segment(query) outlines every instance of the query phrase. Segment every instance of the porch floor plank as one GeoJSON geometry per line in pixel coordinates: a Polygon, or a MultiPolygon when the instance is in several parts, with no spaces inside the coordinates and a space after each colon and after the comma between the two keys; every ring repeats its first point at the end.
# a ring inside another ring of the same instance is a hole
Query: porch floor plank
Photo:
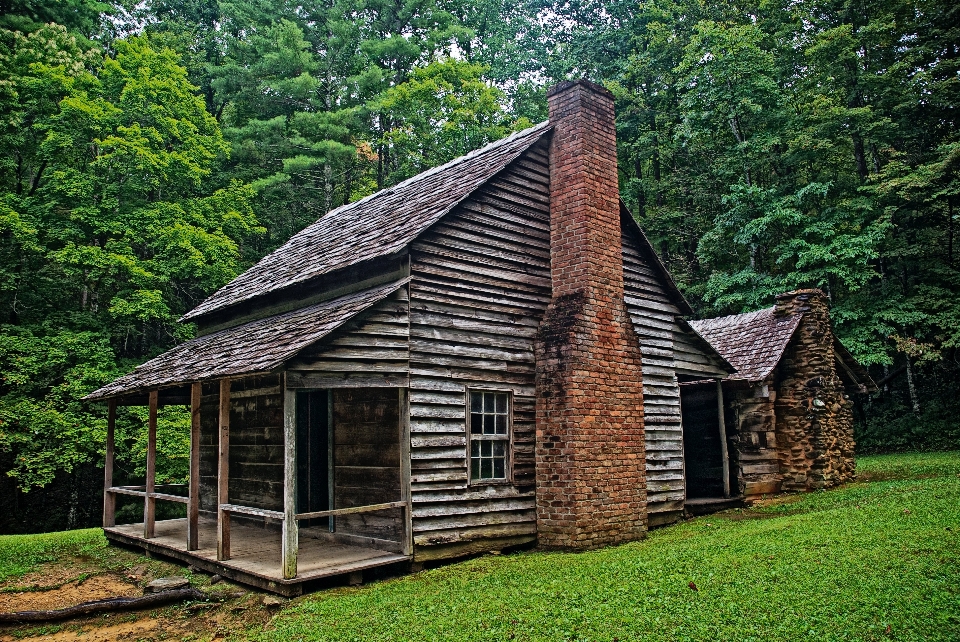
{"type": "Polygon", "coordinates": [[[120,525],[103,529],[107,538],[129,545],[141,547],[150,552],[162,554],[208,569],[224,569],[226,577],[284,594],[299,594],[298,585],[313,580],[410,560],[409,556],[372,548],[329,541],[325,530],[306,528],[300,530],[297,577],[289,580],[282,579],[280,556],[280,532],[236,523],[231,526],[231,560],[217,561],[216,520],[201,517],[199,525],[199,550],[186,551],[187,519],[157,521],[155,525],[155,537],[148,540],[143,538],[143,523],[120,525]]]}

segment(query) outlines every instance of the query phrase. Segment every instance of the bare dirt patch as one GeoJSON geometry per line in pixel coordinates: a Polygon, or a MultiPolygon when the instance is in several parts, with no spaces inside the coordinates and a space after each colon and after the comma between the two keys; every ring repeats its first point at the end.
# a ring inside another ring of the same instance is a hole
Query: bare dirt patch
{"type": "Polygon", "coordinates": [[[122,622],[100,626],[76,626],[64,625],[48,628],[40,627],[31,632],[26,632],[26,638],[22,632],[19,636],[4,635],[0,636],[0,642],[12,642],[23,639],[39,639],[57,641],[69,640],[74,641],[80,639],[86,642],[111,642],[119,640],[149,640],[158,639],[157,635],[161,633],[159,620],[154,618],[145,619],[122,622]]]}
{"type": "Polygon", "coordinates": [[[0,595],[11,592],[17,592],[33,590],[42,590],[59,587],[67,583],[80,579],[90,571],[79,565],[64,563],[63,565],[55,564],[47,564],[40,570],[9,581],[0,585],[0,595]]]}
{"type": "MultiPolygon", "coordinates": [[[[211,586],[207,576],[193,576],[194,583],[208,594],[209,601],[173,604],[165,607],[126,612],[115,612],[50,623],[37,623],[0,627],[0,642],[13,642],[21,640],[83,640],[97,642],[111,640],[151,641],[170,640],[186,640],[203,642],[240,636],[246,631],[263,629],[277,611],[263,605],[264,593],[224,582],[211,586]]],[[[124,572],[102,572],[83,581],[71,581],[57,588],[0,594],[0,611],[44,610],[62,608],[93,600],[125,596],[140,596],[143,587],[124,572]]]]}
{"type": "Polygon", "coordinates": [[[138,586],[111,574],[102,574],[77,581],[70,582],[55,588],[12,593],[0,593],[0,612],[14,612],[32,610],[48,610],[61,609],[90,601],[118,597],[130,597],[139,596],[142,592],[138,586]]]}

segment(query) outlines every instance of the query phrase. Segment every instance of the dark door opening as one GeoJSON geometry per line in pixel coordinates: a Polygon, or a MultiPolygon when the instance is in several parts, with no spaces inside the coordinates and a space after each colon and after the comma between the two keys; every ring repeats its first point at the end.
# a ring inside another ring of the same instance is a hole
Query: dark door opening
{"type": "Polygon", "coordinates": [[[717,384],[713,381],[680,385],[680,395],[682,419],[686,495],[688,499],[701,498],[721,498],[725,497],[724,476],[725,469],[722,446],[717,384]]]}
{"type": "MultiPolygon", "coordinates": [[[[329,395],[327,390],[297,391],[296,406],[297,434],[297,512],[302,513],[329,510],[330,498],[330,449],[329,445],[330,429],[329,395]]],[[[300,527],[324,525],[329,525],[328,517],[300,521],[300,527]]]]}

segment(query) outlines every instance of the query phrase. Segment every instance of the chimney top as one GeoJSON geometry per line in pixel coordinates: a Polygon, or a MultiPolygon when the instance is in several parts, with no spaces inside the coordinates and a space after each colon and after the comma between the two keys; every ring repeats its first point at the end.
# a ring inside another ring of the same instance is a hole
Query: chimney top
{"type": "Polygon", "coordinates": [[[548,98],[565,91],[578,85],[592,92],[603,95],[611,99],[615,98],[613,93],[601,85],[585,79],[580,79],[573,81],[564,81],[557,84],[548,89],[547,94],[548,98]]]}
{"type": "Polygon", "coordinates": [[[819,289],[800,289],[776,295],[775,312],[775,316],[784,317],[799,313],[810,311],[815,306],[819,306],[828,307],[826,294],[819,289]]]}

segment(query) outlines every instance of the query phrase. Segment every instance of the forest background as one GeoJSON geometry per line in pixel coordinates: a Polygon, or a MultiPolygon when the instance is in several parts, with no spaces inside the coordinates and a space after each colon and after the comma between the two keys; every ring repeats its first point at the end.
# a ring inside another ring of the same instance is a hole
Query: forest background
{"type": "MultiPolygon", "coordinates": [[[[127,3],[90,0],[0,0],[0,473],[0,533],[35,532],[99,524],[106,409],[80,401],[85,394],[184,339],[195,330],[176,318],[322,214],[546,118],[545,88],[562,79],[586,77],[608,86],[616,96],[621,193],[701,318],[768,307],[777,293],[799,287],[821,287],[830,297],[838,336],[882,385],[857,407],[856,436],[861,451],[960,447],[960,281],[954,239],[960,200],[960,6],[949,0],[607,0],[321,0],[306,5],[280,0],[149,0],[127,3]]],[[[167,408],[160,414],[158,483],[186,477],[189,421],[184,409],[167,408]]],[[[142,477],[146,450],[143,409],[122,409],[118,426],[118,481],[142,477]]]]}

